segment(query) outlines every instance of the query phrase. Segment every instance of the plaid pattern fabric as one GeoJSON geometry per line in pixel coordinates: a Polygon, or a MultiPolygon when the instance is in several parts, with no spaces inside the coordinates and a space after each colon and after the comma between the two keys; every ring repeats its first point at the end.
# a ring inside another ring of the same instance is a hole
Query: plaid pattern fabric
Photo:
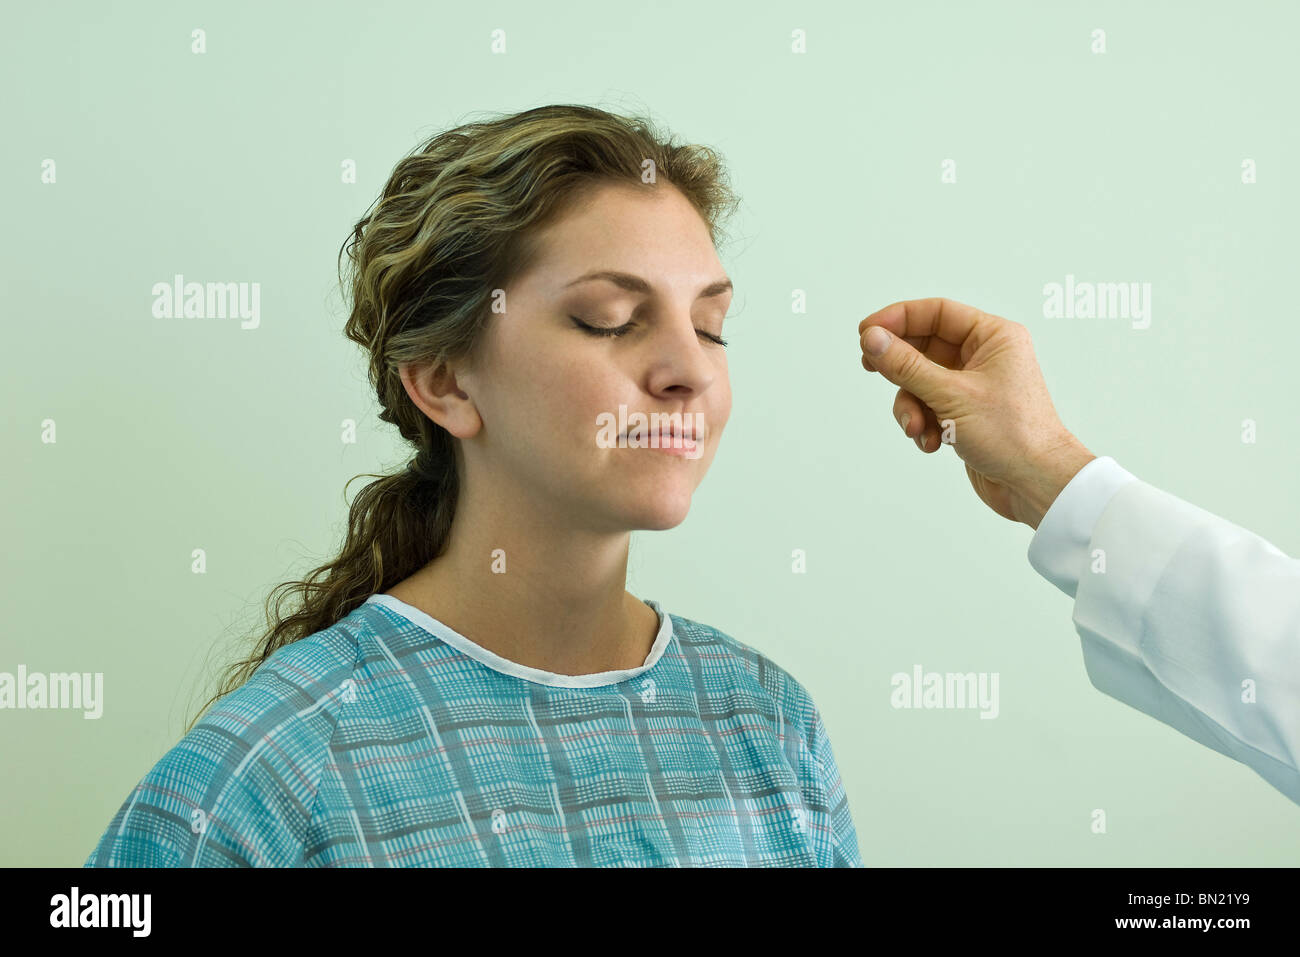
{"type": "Polygon", "coordinates": [[[556,684],[504,672],[501,664],[538,677],[547,675],[495,657],[438,621],[387,595],[374,595],[334,626],[278,649],[243,686],[224,698],[147,773],[116,814],[85,866],[862,866],[856,832],[825,726],[809,694],[792,676],[750,647],[707,625],[665,613],[651,600],[662,626],[651,655],[641,668],[595,676],[552,676],[556,684]]]}

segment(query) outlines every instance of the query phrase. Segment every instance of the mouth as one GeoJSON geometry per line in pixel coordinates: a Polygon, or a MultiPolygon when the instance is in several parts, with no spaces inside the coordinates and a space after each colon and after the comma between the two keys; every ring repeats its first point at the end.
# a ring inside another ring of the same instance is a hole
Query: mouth
{"type": "Polygon", "coordinates": [[[694,430],[690,428],[680,430],[670,427],[666,429],[652,430],[642,430],[622,434],[618,437],[623,441],[634,437],[640,441],[648,441],[653,442],[657,435],[660,444],[679,442],[686,446],[694,446],[698,441],[694,430]]]}

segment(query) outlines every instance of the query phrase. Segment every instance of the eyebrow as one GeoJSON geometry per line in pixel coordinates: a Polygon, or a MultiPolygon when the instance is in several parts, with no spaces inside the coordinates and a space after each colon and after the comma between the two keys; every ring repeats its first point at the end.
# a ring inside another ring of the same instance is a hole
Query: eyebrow
{"type": "MultiPolygon", "coordinates": [[[[599,270],[585,274],[567,284],[565,288],[584,282],[595,280],[608,280],[630,291],[649,295],[652,291],[651,285],[640,277],[624,272],[609,270],[599,270]]],[[[709,284],[701,290],[697,298],[717,296],[734,289],[732,281],[727,278],[709,284]]]]}

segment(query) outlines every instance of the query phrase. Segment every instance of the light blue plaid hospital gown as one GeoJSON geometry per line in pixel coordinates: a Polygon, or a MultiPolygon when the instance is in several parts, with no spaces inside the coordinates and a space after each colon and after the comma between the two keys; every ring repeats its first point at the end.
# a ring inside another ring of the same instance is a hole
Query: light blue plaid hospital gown
{"type": "Polygon", "coordinates": [[[714,628],[664,612],[650,600],[662,623],[650,655],[638,669],[565,677],[499,658],[408,603],[377,593],[333,626],[278,649],[243,686],[220,700],[143,778],[119,809],[85,866],[862,866],[856,832],[825,726],[806,688],[763,655],[714,628]]]}

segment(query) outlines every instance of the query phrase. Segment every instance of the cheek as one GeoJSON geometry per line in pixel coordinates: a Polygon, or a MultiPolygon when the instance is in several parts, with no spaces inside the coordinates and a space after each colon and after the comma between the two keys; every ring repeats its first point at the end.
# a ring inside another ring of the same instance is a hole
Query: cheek
{"type": "Polygon", "coordinates": [[[598,415],[609,413],[617,417],[620,397],[627,394],[626,385],[613,374],[607,362],[593,363],[576,361],[573,354],[556,358],[544,371],[539,368],[533,375],[523,399],[527,406],[524,414],[545,437],[568,436],[568,442],[578,446],[588,443],[595,447],[599,427],[597,423],[598,415]]]}
{"type": "MultiPolygon", "coordinates": [[[[570,385],[566,398],[567,415],[577,430],[581,439],[595,443],[598,429],[597,419],[606,414],[618,419],[620,399],[626,405],[628,401],[626,385],[620,387],[619,382],[596,370],[587,370],[576,378],[570,385]]],[[[628,406],[628,415],[637,410],[634,406],[628,406]]]]}
{"type": "Polygon", "coordinates": [[[717,393],[711,411],[715,421],[715,427],[720,429],[725,425],[729,418],[732,406],[732,395],[729,382],[725,376],[716,383],[717,393]]]}
{"type": "Polygon", "coordinates": [[[487,398],[481,407],[486,422],[498,437],[501,447],[512,457],[524,460],[558,454],[556,437],[573,433],[577,411],[574,402],[573,390],[581,388],[581,374],[574,369],[572,360],[545,341],[526,341],[520,336],[499,343],[492,357],[491,374],[477,383],[487,398]]]}
{"type": "Polygon", "coordinates": [[[510,372],[510,380],[514,383],[513,394],[532,407],[532,412],[539,414],[544,410],[551,416],[558,409],[572,404],[576,396],[587,388],[593,372],[590,363],[584,363],[564,341],[543,337],[538,337],[529,342],[519,341],[510,344],[506,358],[510,372]]]}

